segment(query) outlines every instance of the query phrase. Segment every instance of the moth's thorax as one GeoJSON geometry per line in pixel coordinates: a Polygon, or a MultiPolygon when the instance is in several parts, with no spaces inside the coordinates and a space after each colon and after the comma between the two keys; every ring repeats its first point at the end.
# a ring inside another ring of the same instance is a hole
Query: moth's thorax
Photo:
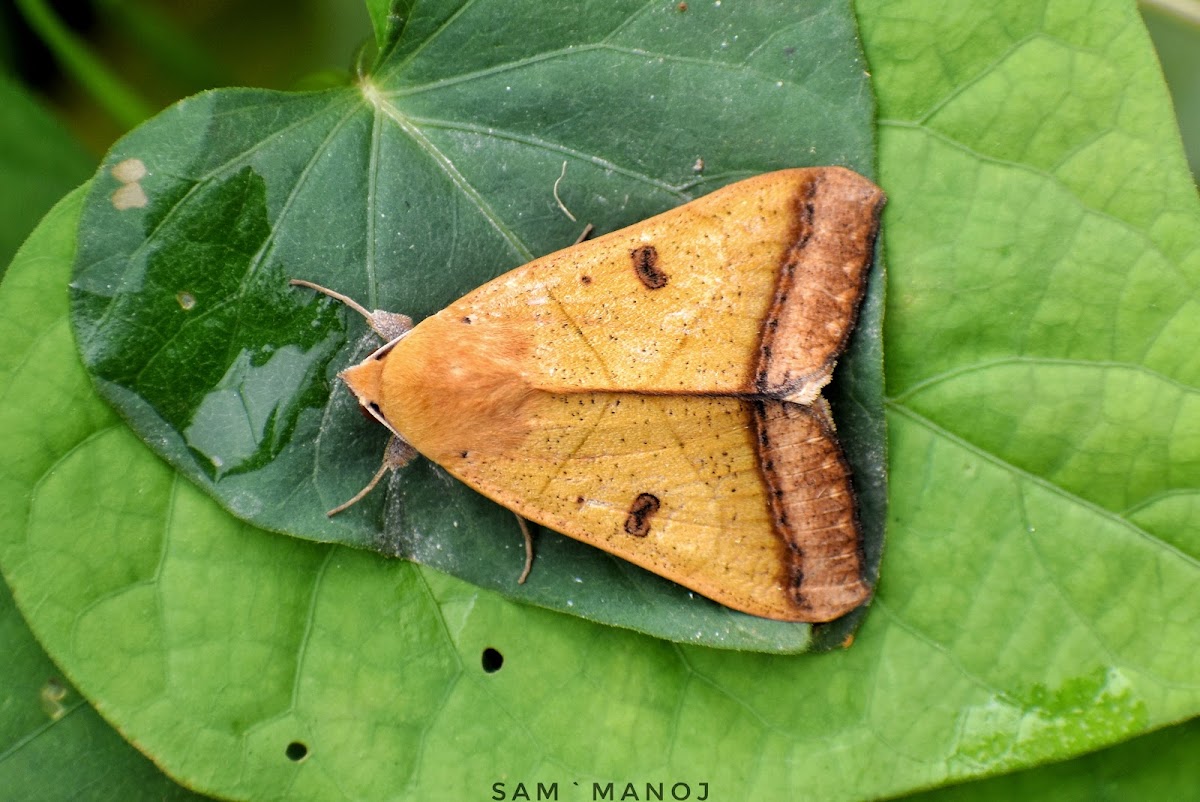
{"type": "Polygon", "coordinates": [[[449,309],[422,322],[382,358],[378,403],[383,414],[395,431],[422,453],[440,463],[464,452],[498,452],[518,448],[528,430],[527,413],[536,391],[529,385],[526,361],[530,352],[530,336],[519,328],[502,323],[472,320],[447,314],[449,309]]]}

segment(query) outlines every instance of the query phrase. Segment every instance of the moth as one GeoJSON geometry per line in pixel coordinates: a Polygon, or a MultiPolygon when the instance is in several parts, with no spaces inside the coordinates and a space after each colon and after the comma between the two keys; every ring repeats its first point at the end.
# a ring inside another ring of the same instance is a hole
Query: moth
{"type": "Polygon", "coordinates": [[[655,217],[537,259],[474,290],[416,326],[405,316],[366,310],[346,297],[304,280],[294,281],[349,303],[369,320],[387,343],[341,375],[365,410],[395,435],[384,465],[366,493],[387,469],[401,466],[419,453],[518,515],[627,560],[736,610],[778,620],[825,622],[862,605],[870,596],[851,476],[822,392],[854,326],[873,254],[884,194],[873,182],[843,167],[786,169],[743,180],[655,217]]]}

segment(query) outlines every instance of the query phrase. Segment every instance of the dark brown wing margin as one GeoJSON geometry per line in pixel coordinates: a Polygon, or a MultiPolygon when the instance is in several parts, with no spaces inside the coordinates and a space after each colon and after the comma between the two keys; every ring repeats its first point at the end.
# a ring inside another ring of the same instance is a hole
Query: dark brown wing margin
{"type": "Polygon", "coordinates": [[[820,395],[854,327],[872,259],[884,194],[874,183],[842,167],[814,170],[797,192],[795,234],[781,266],[772,305],[762,327],[755,389],[761,400],[752,401],[760,470],[768,490],[770,511],[785,551],[786,576],[781,579],[800,619],[815,622],[831,621],[867,601],[872,591],[864,579],[865,559],[849,467],[837,440],[827,405],[820,395]]]}
{"type": "Polygon", "coordinates": [[[796,198],[795,234],[781,266],[772,305],[763,324],[756,375],[756,391],[763,396],[810,404],[825,384],[854,327],[872,259],[884,194],[874,183],[844,168],[813,169],[811,178],[802,184],[796,198]]]}
{"type": "Polygon", "coordinates": [[[830,621],[861,605],[871,594],[863,578],[864,556],[849,467],[843,456],[823,403],[807,406],[780,401],[754,401],[753,408],[760,467],[768,491],[769,507],[777,532],[785,545],[786,576],[782,578],[787,595],[802,620],[817,622],[830,621]]]}

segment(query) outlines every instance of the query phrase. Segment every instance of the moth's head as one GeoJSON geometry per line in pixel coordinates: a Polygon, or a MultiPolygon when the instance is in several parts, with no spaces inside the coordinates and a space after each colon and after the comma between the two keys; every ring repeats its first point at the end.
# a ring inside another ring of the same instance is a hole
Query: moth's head
{"type": "Polygon", "coordinates": [[[339,375],[355,395],[360,405],[365,412],[396,434],[394,427],[390,424],[383,412],[381,405],[383,398],[383,371],[386,354],[373,354],[362,362],[343,371],[339,375]]]}

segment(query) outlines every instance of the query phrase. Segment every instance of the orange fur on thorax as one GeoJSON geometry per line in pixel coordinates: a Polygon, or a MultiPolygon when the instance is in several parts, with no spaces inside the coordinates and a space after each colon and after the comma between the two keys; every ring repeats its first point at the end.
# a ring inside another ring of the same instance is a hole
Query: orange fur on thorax
{"type": "Polygon", "coordinates": [[[529,385],[525,363],[531,349],[530,335],[515,326],[483,321],[470,323],[437,315],[424,321],[386,356],[380,389],[380,407],[394,428],[419,451],[436,461],[462,456],[463,452],[499,453],[517,448],[530,430],[528,405],[537,392],[529,385]]]}

